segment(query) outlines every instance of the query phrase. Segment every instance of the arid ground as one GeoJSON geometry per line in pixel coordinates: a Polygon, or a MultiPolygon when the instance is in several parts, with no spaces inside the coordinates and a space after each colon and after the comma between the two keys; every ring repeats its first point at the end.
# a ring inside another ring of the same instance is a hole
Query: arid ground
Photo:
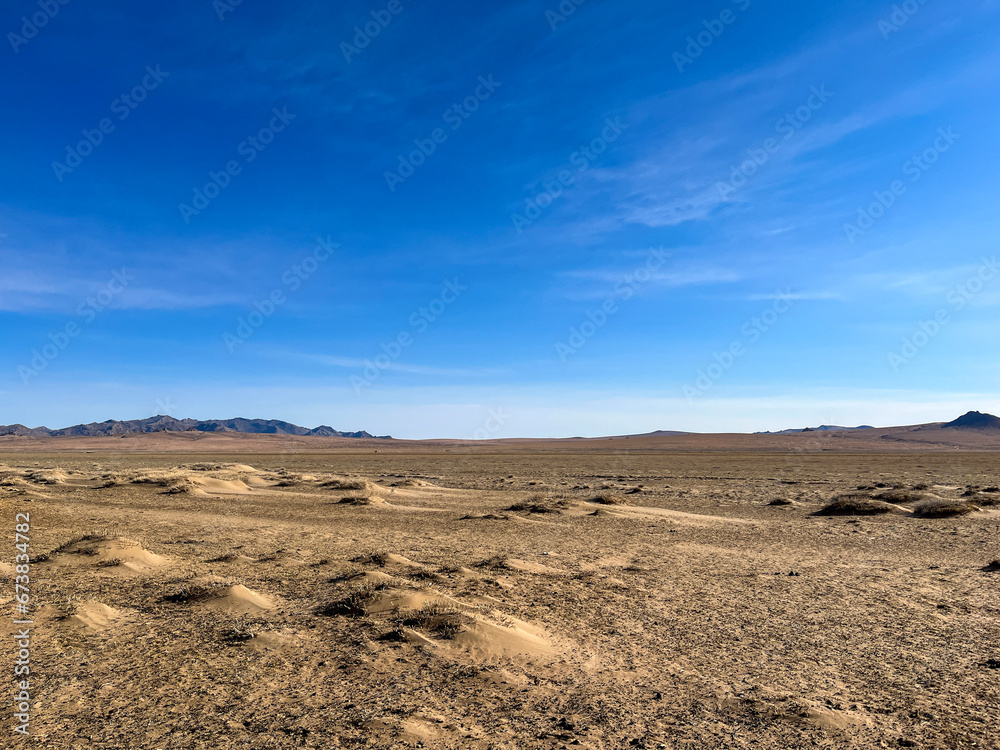
{"type": "Polygon", "coordinates": [[[30,511],[34,615],[32,737],[2,741],[3,746],[41,748],[578,748],[988,748],[1000,746],[1000,453],[957,449],[830,451],[802,442],[803,449],[729,450],[682,451],[669,442],[507,443],[502,445],[337,443],[309,453],[309,441],[240,440],[235,452],[221,453],[219,440],[174,451],[166,438],[2,444],[0,499],[11,533],[4,533],[3,604],[13,613],[13,518],[30,511]]]}

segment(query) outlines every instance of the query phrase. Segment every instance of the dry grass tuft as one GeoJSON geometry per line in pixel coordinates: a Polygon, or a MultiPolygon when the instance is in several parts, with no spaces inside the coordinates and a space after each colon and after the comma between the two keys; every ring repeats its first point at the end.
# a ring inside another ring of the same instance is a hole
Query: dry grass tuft
{"type": "Polygon", "coordinates": [[[876,499],[886,502],[898,504],[903,504],[914,503],[926,500],[927,496],[921,492],[912,490],[902,489],[892,489],[880,493],[876,496],[876,499]]]}
{"type": "Polygon", "coordinates": [[[510,570],[512,569],[509,564],[509,557],[506,555],[496,555],[473,565],[474,567],[489,570],[510,570]]]}
{"type": "Polygon", "coordinates": [[[370,486],[359,491],[355,494],[342,498],[338,504],[346,504],[358,506],[368,506],[383,503],[385,499],[371,486],[370,486]]]}
{"type": "Polygon", "coordinates": [[[218,585],[209,586],[198,584],[189,584],[184,586],[174,593],[164,596],[164,601],[179,604],[186,604],[200,602],[215,598],[221,595],[222,587],[218,585]]]}
{"type": "Polygon", "coordinates": [[[351,559],[350,562],[362,564],[373,565],[381,567],[385,566],[389,562],[390,551],[383,549],[378,549],[372,548],[351,559]]]}
{"type": "Polygon", "coordinates": [[[590,502],[606,505],[627,505],[628,503],[626,499],[620,495],[615,493],[603,492],[590,499],[590,502]]]}
{"type": "Polygon", "coordinates": [[[942,500],[933,500],[920,503],[914,507],[914,516],[922,518],[949,518],[963,516],[980,510],[979,506],[974,505],[970,502],[942,500]]]}
{"type": "Polygon", "coordinates": [[[318,485],[323,488],[338,490],[355,491],[363,490],[376,491],[375,485],[366,480],[345,478],[344,477],[331,479],[318,485]]]}
{"type": "Polygon", "coordinates": [[[367,614],[367,607],[378,599],[381,592],[389,587],[384,583],[366,583],[355,587],[344,597],[319,609],[317,613],[327,616],[344,616],[359,617],[367,614]]]}
{"type": "Polygon", "coordinates": [[[445,603],[431,602],[424,605],[421,609],[402,614],[393,621],[398,630],[404,627],[424,630],[446,640],[452,639],[466,628],[466,624],[472,620],[455,606],[445,603]]]}

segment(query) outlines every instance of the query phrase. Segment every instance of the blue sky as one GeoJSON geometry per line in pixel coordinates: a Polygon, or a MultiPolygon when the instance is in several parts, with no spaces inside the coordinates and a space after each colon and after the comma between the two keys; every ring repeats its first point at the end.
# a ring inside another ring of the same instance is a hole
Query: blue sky
{"type": "Polygon", "coordinates": [[[267,417],[412,438],[622,434],[649,430],[752,431],[822,423],[889,424],[949,419],[970,408],[1000,412],[1000,278],[996,198],[1000,7],[996,0],[806,3],[755,0],[679,3],[532,0],[483,5],[449,2],[186,2],[152,5],[17,0],[3,10],[3,179],[0,183],[0,405],[0,422],[50,426],[167,412],[179,417],[267,417]]]}

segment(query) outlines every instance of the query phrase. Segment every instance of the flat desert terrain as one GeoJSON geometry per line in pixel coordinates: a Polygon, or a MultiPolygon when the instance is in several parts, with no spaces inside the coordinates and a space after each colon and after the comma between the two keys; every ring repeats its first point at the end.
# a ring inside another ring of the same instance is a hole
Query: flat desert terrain
{"type": "Polygon", "coordinates": [[[13,514],[30,511],[34,615],[31,738],[17,745],[35,748],[441,748],[525,750],[536,748],[994,748],[1000,746],[1000,453],[942,446],[900,451],[894,439],[855,445],[853,437],[833,438],[840,451],[761,438],[760,449],[693,450],[683,439],[485,444],[321,443],[252,440],[226,441],[148,438],[0,443],[0,501],[11,532],[4,535],[1,599],[13,613],[13,514]]]}

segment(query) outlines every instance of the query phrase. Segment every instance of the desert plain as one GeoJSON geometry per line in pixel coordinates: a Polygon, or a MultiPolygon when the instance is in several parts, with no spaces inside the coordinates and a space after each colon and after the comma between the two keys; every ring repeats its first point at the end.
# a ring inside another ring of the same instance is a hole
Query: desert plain
{"type": "Polygon", "coordinates": [[[14,514],[30,512],[33,604],[31,737],[12,736],[11,701],[5,700],[3,746],[41,748],[431,748],[527,750],[537,748],[1000,748],[1000,453],[988,446],[809,436],[744,436],[713,440],[671,436],[603,441],[423,442],[183,435],[102,439],[0,440],[0,501],[6,521],[2,574],[3,629],[13,632],[14,514]]]}

